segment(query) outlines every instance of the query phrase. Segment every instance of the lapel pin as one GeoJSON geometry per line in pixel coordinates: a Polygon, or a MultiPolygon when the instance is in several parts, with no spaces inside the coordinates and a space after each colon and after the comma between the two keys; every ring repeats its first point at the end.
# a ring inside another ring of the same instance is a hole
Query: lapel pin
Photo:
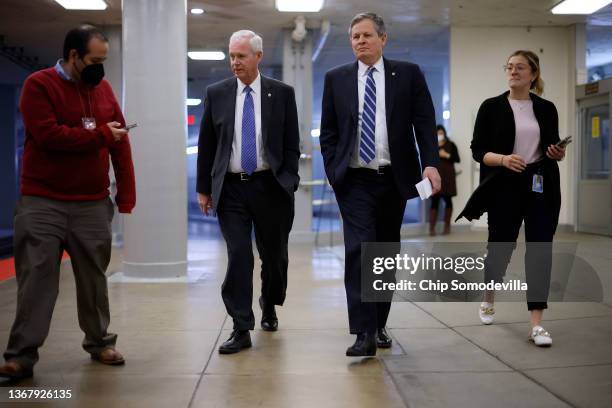
{"type": "Polygon", "coordinates": [[[395,76],[395,72],[392,72],[392,76],[395,76]]]}
{"type": "Polygon", "coordinates": [[[270,93],[268,93],[268,97],[271,97],[273,95],[270,93]]]}

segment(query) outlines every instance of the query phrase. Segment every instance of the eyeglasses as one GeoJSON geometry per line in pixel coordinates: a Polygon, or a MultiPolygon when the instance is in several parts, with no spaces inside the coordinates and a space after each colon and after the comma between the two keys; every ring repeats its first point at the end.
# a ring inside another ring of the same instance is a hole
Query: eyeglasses
{"type": "Polygon", "coordinates": [[[520,64],[512,65],[514,64],[508,64],[502,66],[505,72],[511,72],[515,69],[520,72],[528,69],[529,67],[528,65],[520,64]]]}

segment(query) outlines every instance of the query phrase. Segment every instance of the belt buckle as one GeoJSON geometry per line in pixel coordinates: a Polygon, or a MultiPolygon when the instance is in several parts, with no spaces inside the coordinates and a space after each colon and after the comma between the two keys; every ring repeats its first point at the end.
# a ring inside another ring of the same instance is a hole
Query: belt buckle
{"type": "Polygon", "coordinates": [[[377,174],[380,175],[384,175],[385,173],[385,168],[381,166],[380,165],[377,169],[377,174]]]}
{"type": "Polygon", "coordinates": [[[241,172],[240,175],[240,181],[249,181],[250,177],[247,172],[241,172]]]}

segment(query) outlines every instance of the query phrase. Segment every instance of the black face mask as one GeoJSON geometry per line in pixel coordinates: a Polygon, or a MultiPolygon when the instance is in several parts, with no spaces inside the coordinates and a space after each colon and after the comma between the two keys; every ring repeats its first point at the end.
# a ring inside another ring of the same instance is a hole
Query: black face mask
{"type": "Polygon", "coordinates": [[[101,81],[105,75],[104,71],[103,64],[99,63],[95,64],[86,65],[84,69],[80,72],[81,80],[86,84],[92,86],[97,86],[101,81]]]}

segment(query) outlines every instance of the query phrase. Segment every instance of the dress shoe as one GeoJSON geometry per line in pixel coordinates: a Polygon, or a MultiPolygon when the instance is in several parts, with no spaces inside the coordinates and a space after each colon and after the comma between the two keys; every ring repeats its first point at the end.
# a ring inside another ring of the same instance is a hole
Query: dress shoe
{"type": "Polygon", "coordinates": [[[243,349],[250,348],[252,345],[249,331],[234,330],[228,340],[223,343],[219,348],[219,354],[232,354],[240,352],[243,349]]]}
{"type": "Polygon", "coordinates": [[[543,347],[550,347],[552,344],[552,339],[550,334],[541,326],[537,325],[538,326],[533,327],[530,335],[529,340],[534,342],[536,346],[543,347]]]}
{"type": "Polygon", "coordinates": [[[106,365],[121,365],[125,364],[125,360],[121,354],[112,347],[108,347],[99,353],[92,353],[91,356],[92,359],[106,365]]]}
{"type": "Polygon", "coordinates": [[[259,303],[262,310],[262,314],[261,327],[264,331],[278,331],[278,319],[276,314],[274,305],[272,304],[271,306],[267,305],[262,296],[259,299],[259,303]]]}
{"type": "Polygon", "coordinates": [[[33,376],[33,371],[30,367],[29,369],[24,367],[20,364],[16,362],[7,362],[6,364],[0,367],[0,378],[7,378],[13,381],[18,380],[29,378],[33,376]]]}
{"type": "Polygon", "coordinates": [[[357,335],[355,343],[347,349],[346,354],[348,356],[376,356],[376,346],[375,335],[372,333],[361,333],[357,335]]]}
{"type": "Polygon", "coordinates": [[[378,348],[391,348],[392,346],[392,339],[388,334],[385,327],[377,330],[376,340],[376,344],[378,348]]]}

